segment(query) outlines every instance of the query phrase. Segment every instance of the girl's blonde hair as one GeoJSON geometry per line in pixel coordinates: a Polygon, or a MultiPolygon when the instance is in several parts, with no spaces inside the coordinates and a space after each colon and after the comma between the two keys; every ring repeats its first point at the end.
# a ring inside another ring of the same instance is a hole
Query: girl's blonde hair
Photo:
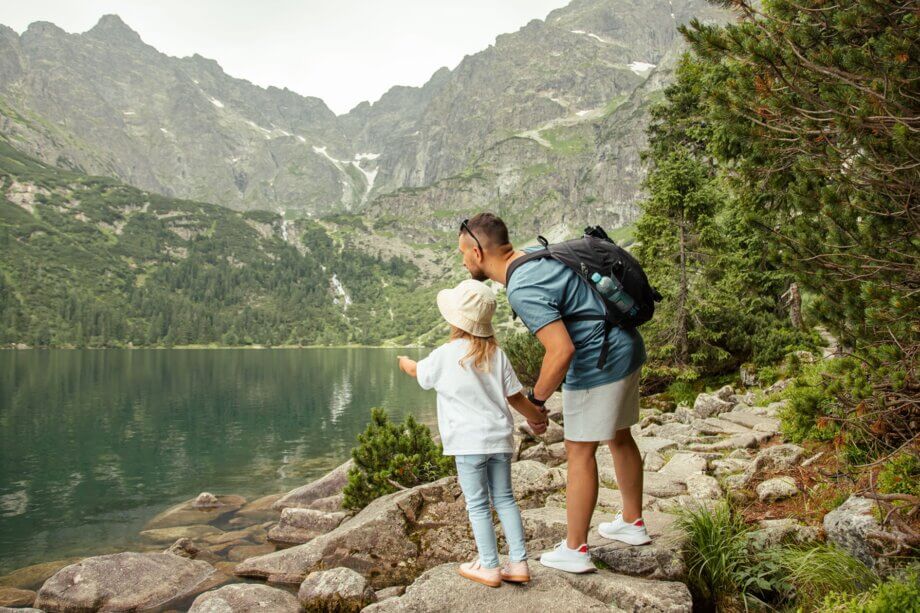
{"type": "Polygon", "coordinates": [[[475,336],[452,325],[451,330],[450,340],[465,339],[469,341],[469,350],[465,356],[459,361],[460,366],[464,369],[467,362],[472,362],[474,369],[487,374],[491,369],[491,360],[498,346],[495,336],[483,337],[475,336]]]}

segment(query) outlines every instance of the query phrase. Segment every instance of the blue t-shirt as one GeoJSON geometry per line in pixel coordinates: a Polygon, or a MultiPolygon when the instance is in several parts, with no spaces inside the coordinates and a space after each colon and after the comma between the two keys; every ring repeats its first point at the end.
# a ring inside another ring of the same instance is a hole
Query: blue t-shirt
{"type": "MultiPolygon", "coordinates": [[[[533,334],[548,324],[570,315],[604,314],[604,304],[581,277],[565,265],[549,257],[524,263],[515,271],[507,288],[509,304],[533,334]]],[[[624,378],[642,365],[647,359],[642,335],[635,329],[629,330],[614,326],[609,333],[609,352],[604,369],[598,369],[597,364],[604,342],[603,321],[589,321],[564,322],[576,350],[563,385],[564,389],[588,389],[617,381],[624,378]]]]}

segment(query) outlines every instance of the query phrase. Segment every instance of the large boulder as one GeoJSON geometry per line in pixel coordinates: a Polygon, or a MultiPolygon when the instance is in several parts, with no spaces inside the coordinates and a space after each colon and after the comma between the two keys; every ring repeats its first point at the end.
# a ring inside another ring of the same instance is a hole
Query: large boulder
{"type": "Polygon", "coordinates": [[[534,460],[551,467],[558,466],[566,461],[566,450],[562,442],[549,445],[541,442],[523,451],[520,455],[520,460],[534,460]]]}
{"type": "Polygon", "coordinates": [[[32,605],[36,598],[36,592],[30,590],[26,590],[10,587],[0,587],[0,607],[28,607],[32,605]]]}
{"type": "Polygon", "coordinates": [[[305,543],[322,534],[329,532],[339,526],[348,515],[342,512],[330,513],[308,509],[290,507],[283,510],[278,524],[268,531],[268,540],[274,543],[282,545],[295,545],[305,543]]]}
{"type": "MultiPolygon", "coordinates": [[[[329,533],[318,536],[308,543],[273,553],[244,560],[234,568],[237,575],[264,578],[271,582],[300,584],[310,572],[343,566],[352,569],[368,578],[374,588],[408,584],[427,569],[447,561],[471,560],[476,550],[466,516],[465,502],[455,477],[448,477],[438,481],[378,498],[354,517],[329,533]]],[[[539,466],[546,471],[551,470],[534,462],[527,462],[539,466]]]]}
{"type": "Polygon", "coordinates": [[[196,598],[189,609],[189,613],[252,613],[256,612],[275,613],[299,613],[301,609],[300,604],[295,596],[287,591],[260,584],[236,583],[203,593],[196,598]]]}
{"type": "Polygon", "coordinates": [[[408,587],[403,596],[382,601],[364,610],[369,613],[411,612],[416,613],[441,613],[449,611],[467,611],[523,613],[532,613],[538,611],[593,611],[610,613],[611,609],[607,604],[580,591],[561,573],[544,569],[538,564],[532,564],[532,582],[517,586],[503,586],[497,590],[459,577],[457,564],[443,564],[427,571],[408,587]]]}
{"type": "Polygon", "coordinates": [[[202,493],[208,495],[199,501],[199,498],[190,499],[176,505],[158,514],[144,526],[144,531],[151,530],[211,523],[222,516],[235,511],[242,507],[246,502],[245,498],[233,495],[219,496],[214,497],[216,501],[211,499],[212,494],[202,493]]]}
{"type": "Polygon", "coordinates": [[[306,611],[318,611],[342,613],[355,613],[378,600],[374,591],[369,585],[363,576],[348,568],[339,567],[329,570],[313,572],[305,578],[298,591],[298,599],[306,611]]]}
{"type": "Polygon", "coordinates": [[[49,578],[40,589],[34,606],[45,611],[145,610],[160,607],[165,608],[169,605],[210,587],[216,571],[208,563],[165,553],[143,553],[127,552],[87,558],[62,569],[49,578]]]}
{"type": "MultiPolygon", "coordinates": [[[[313,508],[314,502],[340,494],[347,483],[349,471],[353,465],[353,460],[348,460],[320,478],[293,490],[284,495],[273,504],[273,508],[278,511],[291,507],[302,508],[313,508]]],[[[320,510],[329,510],[327,507],[320,510]]]]}
{"type": "Polygon", "coordinates": [[[823,524],[827,540],[846,550],[852,555],[866,564],[872,566],[876,563],[872,545],[868,539],[869,533],[880,530],[880,524],[873,512],[877,504],[872,500],[853,494],[842,505],[826,514],[823,520],[823,524]]]}
{"type": "Polygon", "coordinates": [[[685,482],[687,477],[705,473],[708,463],[707,458],[701,454],[689,452],[679,452],[674,454],[664,467],[659,472],[670,476],[685,482]]]}

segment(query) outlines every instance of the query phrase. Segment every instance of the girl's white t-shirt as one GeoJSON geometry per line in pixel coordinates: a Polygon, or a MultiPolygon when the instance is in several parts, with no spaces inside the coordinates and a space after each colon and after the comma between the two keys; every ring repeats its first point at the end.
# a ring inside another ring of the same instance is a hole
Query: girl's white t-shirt
{"type": "Polygon", "coordinates": [[[512,452],[513,419],[506,398],[520,392],[522,387],[506,355],[499,347],[490,362],[490,372],[484,373],[475,369],[469,360],[462,368],[459,362],[468,353],[469,345],[467,339],[456,339],[439,347],[417,364],[417,380],[423,389],[434,389],[437,393],[438,426],[445,455],[458,455],[508,453],[512,452]]]}

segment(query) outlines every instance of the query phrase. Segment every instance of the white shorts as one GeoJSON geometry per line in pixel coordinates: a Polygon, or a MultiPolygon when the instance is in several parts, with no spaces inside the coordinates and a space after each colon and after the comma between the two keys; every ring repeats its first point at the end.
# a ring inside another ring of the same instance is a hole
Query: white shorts
{"type": "Polygon", "coordinates": [[[617,430],[629,428],[639,421],[639,384],[641,368],[637,368],[633,373],[618,381],[592,388],[580,390],[563,390],[563,422],[565,439],[578,442],[590,442],[607,441],[613,439],[617,430]]]}

